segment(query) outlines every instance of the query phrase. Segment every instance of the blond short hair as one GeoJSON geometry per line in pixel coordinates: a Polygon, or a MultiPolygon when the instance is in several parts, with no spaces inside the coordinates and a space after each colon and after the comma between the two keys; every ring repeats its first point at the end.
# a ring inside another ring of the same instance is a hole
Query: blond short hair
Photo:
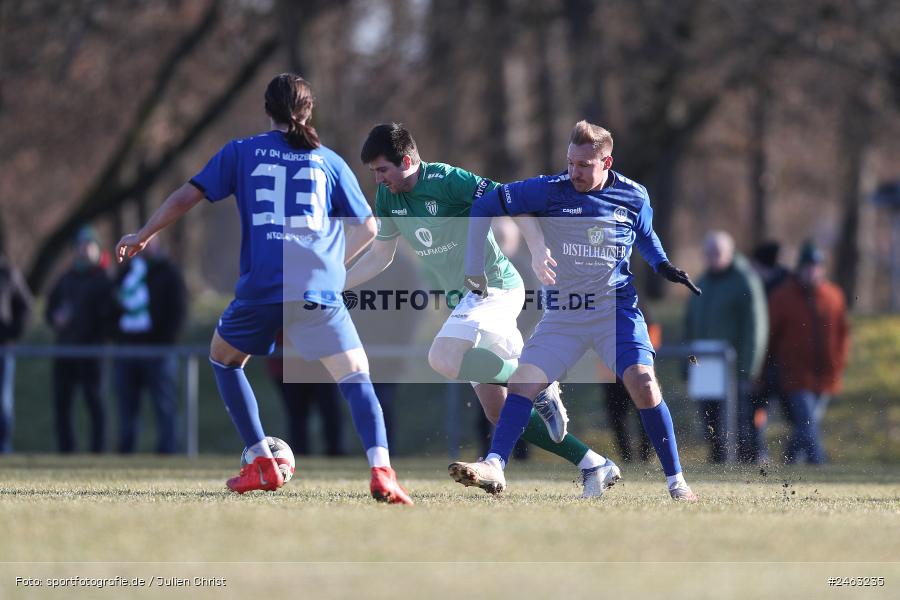
{"type": "Polygon", "coordinates": [[[613,148],[613,141],[612,134],[604,128],[584,120],[577,122],[571,134],[569,143],[575,145],[591,144],[595,152],[602,152],[611,153],[613,148]]]}

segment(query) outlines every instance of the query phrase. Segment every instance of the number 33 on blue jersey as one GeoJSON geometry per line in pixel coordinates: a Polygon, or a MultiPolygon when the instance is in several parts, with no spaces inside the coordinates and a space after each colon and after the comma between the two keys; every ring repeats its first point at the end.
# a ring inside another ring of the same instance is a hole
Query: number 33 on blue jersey
{"type": "Polygon", "coordinates": [[[309,191],[303,190],[295,193],[292,207],[286,207],[287,168],[280,164],[262,163],[257,166],[250,175],[254,177],[266,177],[274,180],[274,187],[270,188],[266,187],[256,188],[255,197],[257,203],[262,202],[264,206],[256,205],[252,215],[253,226],[264,225],[287,226],[291,228],[306,228],[312,231],[322,231],[327,212],[326,201],[326,174],[321,168],[309,166],[300,167],[293,176],[292,180],[300,180],[310,187],[309,191]],[[269,202],[274,206],[272,211],[267,210],[269,202]]]}

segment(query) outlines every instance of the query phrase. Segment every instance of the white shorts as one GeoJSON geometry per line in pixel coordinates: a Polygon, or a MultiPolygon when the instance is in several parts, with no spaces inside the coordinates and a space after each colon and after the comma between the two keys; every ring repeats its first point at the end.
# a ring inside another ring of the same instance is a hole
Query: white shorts
{"type": "Polygon", "coordinates": [[[435,337],[457,338],[471,341],[474,345],[491,351],[504,359],[518,358],[524,346],[523,339],[517,325],[517,318],[522,309],[525,299],[525,290],[523,285],[512,289],[489,288],[488,297],[483,300],[471,292],[462,299],[435,337]]]}

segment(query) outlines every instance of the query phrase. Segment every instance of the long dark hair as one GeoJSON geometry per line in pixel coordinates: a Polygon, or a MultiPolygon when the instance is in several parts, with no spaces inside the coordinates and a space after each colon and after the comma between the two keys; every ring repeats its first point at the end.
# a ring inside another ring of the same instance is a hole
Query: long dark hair
{"type": "Polygon", "coordinates": [[[292,73],[284,73],[277,76],[268,84],[265,94],[265,110],[273,119],[277,123],[288,125],[288,130],[285,134],[285,138],[292,147],[310,149],[318,148],[321,144],[316,130],[309,124],[315,100],[309,83],[300,76],[292,73]]]}

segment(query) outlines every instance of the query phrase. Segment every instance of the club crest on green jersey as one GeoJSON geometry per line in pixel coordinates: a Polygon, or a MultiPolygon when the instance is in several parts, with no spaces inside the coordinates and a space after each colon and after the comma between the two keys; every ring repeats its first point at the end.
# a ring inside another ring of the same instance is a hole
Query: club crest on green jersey
{"type": "Polygon", "coordinates": [[[433,200],[430,200],[425,203],[426,210],[433,216],[437,216],[438,209],[437,202],[433,200]]]}

